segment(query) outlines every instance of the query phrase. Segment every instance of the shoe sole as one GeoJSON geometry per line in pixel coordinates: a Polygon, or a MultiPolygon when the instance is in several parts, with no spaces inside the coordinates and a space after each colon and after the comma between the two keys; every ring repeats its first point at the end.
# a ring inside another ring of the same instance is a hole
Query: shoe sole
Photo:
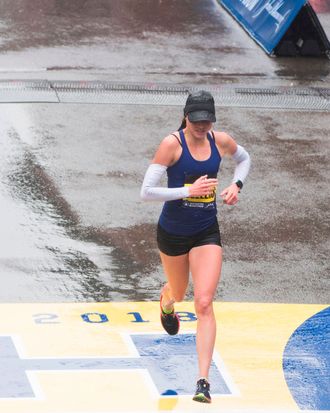
{"type": "Polygon", "coordinates": [[[211,399],[209,399],[202,393],[200,393],[196,395],[193,398],[193,400],[198,402],[205,403],[211,403],[211,399]]]}
{"type": "Polygon", "coordinates": [[[167,333],[168,334],[170,335],[174,335],[178,334],[180,327],[180,323],[177,315],[175,313],[174,317],[176,318],[178,324],[177,327],[176,331],[172,332],[168,331],[166,328],[166,327],[163,322],[162,313],[160,317],[160,318],[162,326],[167,333]]]}

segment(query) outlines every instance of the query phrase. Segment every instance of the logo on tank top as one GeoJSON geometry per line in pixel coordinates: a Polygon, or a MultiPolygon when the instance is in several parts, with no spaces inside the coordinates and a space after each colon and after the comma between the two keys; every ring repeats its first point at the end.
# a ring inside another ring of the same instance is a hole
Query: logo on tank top
{"type": "MultiPolygon", "coordinates": [[[[216,186],[211,193],[207,195],[201,196],[183,198],[182,202],[182,206],[186,208],[193,208],[214,209],[216,206],[216,186]]],[[[184,185],[186,187],[191,186],[201,175],[198,176],[186,175],[184,185]]],[[[215,178],[218,176],[215,174],[208,174],[208,178],[215,178]]]]}

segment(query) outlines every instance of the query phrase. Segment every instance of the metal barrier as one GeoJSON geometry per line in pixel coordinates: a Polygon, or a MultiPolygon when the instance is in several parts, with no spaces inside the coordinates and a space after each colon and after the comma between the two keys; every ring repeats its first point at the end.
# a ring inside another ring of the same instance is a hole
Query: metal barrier
{"type": "MultiPolygon", "coordinates": [[[[101,81],[81,81],[15,80],[0,81],[0,102],[4,103],[23,102],[77,103],[107,104],[183,106],[189,92],[197,90],[196,86],[187,86],[165,85],[153,83],[144,83],[138,84],[101,81]]],[[[301,87],[272,87],[266,88],[240,87],[229,85],[219,87],[213,86],[198,87],[208,89],[214,95],[216,106],[221,107],[239,107],[273,109],[286,109],[326,111],[330,111],[330,89],[325,88],[301,87]]]]}

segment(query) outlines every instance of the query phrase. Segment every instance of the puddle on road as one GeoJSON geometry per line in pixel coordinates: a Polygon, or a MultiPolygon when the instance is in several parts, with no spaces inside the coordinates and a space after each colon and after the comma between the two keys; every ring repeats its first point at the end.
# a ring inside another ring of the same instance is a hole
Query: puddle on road
{"type": "MultiPolygon", "coordinates": [[[[60,1],[38,0],[31,2],[27,0],[20,0],[19,2],[5,1],[1,7],[3,24],[0,28],[0,33],[3,34],[0,50],[5,51],[20,50],[27,48],[58,46],[81,46],[113,41],[117,38],[125,39],[146,39],[154,35],[167,33],[171,34],[176,33],[181,35],[185,34],[189,35],[199,33],[222,31],[218,24],[218,13],[209,13],[215,7],[213,3],[205,4],[196,0],[169,0],[165,2],[157,0],[113,0],[109,1],[77,0],[60,1]],[[200,24],[207,19],[208,25],[200,24]]],[[[145,54],[141,50],[139,56],[145,54]]]]}
{"type": "MultiPolygon", "coordinates": [[[[142,300],[150,299],[150,289],[159,289],[157,277],[150,275],[156,272],[159,264],[159,258],[155,242],[155,226],[150,224],[133,226],[129,228],[99,228],[82,226],[77,215],[63,197],[49,175],[37,161],[34,155],[20,144],[18,136],[13,132],[10,137],[11,144],[6,180],[7,186],[15,203],[25,210],[25,230],[30,233],[32,240],[39,250],[40,255],[30,263],[32,267],[25,276],[29,278],[25,283],[46,285],[44,292],[46,301],[55,294],[63,295],[63,299],[94,301],[125,300],[131,299],[142,300]],[[50,291],[59,288],[59,292],[50,291]]],[[[33,294],[37,299],[43,288],[28,289],[24,288],[16,293],[24,301],[32,299],[25,294],[33,294]]],[[[12,269],[17,265],[13,261],[6,264],[12,269]]],[[[24,267],[19,273],[24,273],[24,267]]]]}

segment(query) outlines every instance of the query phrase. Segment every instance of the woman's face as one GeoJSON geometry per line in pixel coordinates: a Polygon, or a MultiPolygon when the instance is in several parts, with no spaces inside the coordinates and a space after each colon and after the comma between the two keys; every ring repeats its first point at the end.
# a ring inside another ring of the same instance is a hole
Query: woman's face
{"type": "Polygon", "coordinates": [[[208,121],[204,121],[192,122],[189,121],[188,117],[186,117],[186,124],[188,131],[192,136],[193,137],[197,139],[205,138],[206,134],[211,130],[212,126],[212,122],[208,121]]]}

